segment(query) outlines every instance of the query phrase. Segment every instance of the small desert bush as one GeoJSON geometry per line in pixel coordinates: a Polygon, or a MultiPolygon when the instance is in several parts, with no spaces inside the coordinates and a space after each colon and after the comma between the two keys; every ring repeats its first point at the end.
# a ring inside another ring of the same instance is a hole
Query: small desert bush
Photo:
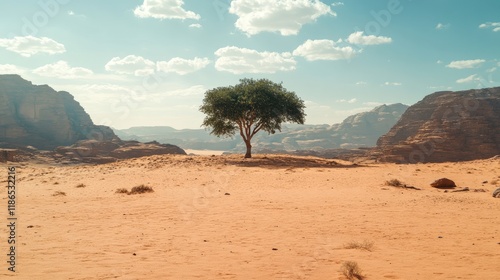
{"type": "Polygon", "coordinates": [[[66,193],[61,191],[57,191],[52,195],[55,196],[66,196],[66,193]]]}
{"type": "Polygon", "coordinates": [[[134,194],[140,194],[145,193],[154,192],[153,188],[149,186],[141,185],[140,186],[136,186],[132,188],[130,192],[128,193],[129,195],[134,194]]]}
{"type": "Polygon", "coordinates": [[[400,187],[404,186],[404,183],[397,179],[392,179],[387,181],[386,180],[385,185],[390,186],[396,187],[400,187]]]}
{"type": "Polygon", "coordinates": [[[120,188],[118,189],[117,189],[115,193],[124,194],[128,194],[128,190],[125,188],[120,188]]]}
{"type": "Polygon", "coordinates": [[[341,269],[342,273],[350,280],[354,279],[358,279],[359,280],[364,279],[364,276],[362,275],[362,271],[358,265],[357,262],[351,261],[347,261],[342,264],[341,269]]]}
{"type": "Polygon", "coordinates": [[[79,184],[75,187],[78,188],[85,188],[86,186],[86,185],[82,183],[80,184],[79,184]]]}
{"type": "Polygon", "coordinates": [[[346,249],[356,249],[370,251],[370,252],[372,251],[374,246],[373,242],[364,240],[366,241],[360,242],[353,241],[345,244],[344,247],[346,249]]]}

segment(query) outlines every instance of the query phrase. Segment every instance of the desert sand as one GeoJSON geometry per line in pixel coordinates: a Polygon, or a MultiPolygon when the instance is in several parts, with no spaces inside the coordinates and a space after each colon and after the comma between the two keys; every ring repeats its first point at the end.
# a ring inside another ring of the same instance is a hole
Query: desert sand
{"type": "MultiPolygon", "coordinates": [[[[346,279],[340,268],[345,261],[356,261],[366,279],[500,279],[500,199],[492,198],[491,193],[500,183],[500,158],[457,163],[403,165],[370,163],[363,164],[314,158],[273,155],[259,155],[245,161],[241,155],[221,156],[182,156],[164,155],[128,160],[102,165],[59,165],[35,163],[17,163],[18,214],[16,275],[7,270],[6,256],[8,245],[5,237],[1,239],[0,248],[4,257],[0,279],[35,279],[346,279]],[[460,188],[469,186],[470,192],[447,192],[430,187],[430,182],[443,177],[453,179],[460,188]],[[132,195],[115,193],[118,188],[130,189],[141,184],[153,187],[154,192],[132,195]],[[403,189],[384,185],[389,179],[397,179],[423,190],[403,189]],[[347,248],[349,243],[370,244],[364,248],[347,248]],[[487,192],[473,192],[482,188],[487,192]]],[[[4,223],[7,215],[6,188],[2,188],[1,194],[4,223]]],[[[9,234],[4,225],[1,236],[9,234]]]]}

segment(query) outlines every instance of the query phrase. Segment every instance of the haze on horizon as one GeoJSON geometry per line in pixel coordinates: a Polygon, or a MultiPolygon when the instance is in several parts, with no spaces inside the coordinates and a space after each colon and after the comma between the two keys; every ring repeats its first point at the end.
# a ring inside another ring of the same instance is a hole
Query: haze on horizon
{"type": "Polygon", "coordinates": [[[258,0],[133,0],[113,1],[29,0],[0,2],[0,74],[18,74],[36,84],[47,84],[57,90],[69,91],[91,116],[94,122],[120,129],[135,126],[171,126],[175,128],[200,128],[203,116],[198,110],[205,91],[211,88],[236,84],[240,78],[265,78],[282,83],[289,90],[295,91],[306,103],[306,124],[334,124],[353,114],[370,110],[377,105],[397,103],[413,104],[432,92],[444,90],[459,90],[500,86],[500,15],[500,2],[495,0],[477,1],[347,0],[343,1],[295,0],[270,1],[258,0]]]}

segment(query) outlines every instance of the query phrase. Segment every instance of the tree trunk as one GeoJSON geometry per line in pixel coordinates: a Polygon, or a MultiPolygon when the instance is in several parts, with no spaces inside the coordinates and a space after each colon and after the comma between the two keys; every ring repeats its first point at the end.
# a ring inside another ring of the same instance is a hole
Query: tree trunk
{"type": "Polygon", "coordinates": [[[250,142],[251,141],[244,141],[246,145],[246,151],[245,158],[249,158],[253,157],[251,155],[251,150],[252,146],[250,142]]]}

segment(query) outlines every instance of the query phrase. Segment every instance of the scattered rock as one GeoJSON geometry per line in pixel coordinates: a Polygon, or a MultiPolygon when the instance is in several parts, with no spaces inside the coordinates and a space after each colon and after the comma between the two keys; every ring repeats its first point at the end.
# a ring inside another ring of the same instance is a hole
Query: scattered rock
{"type": "Polygon", "coordinates": [[[445,178],[441,178],[431,183],[431,186],[435,188],[442,189],[451,189],[456,187],[456,186],[455,182],[449,179],[445,178]]]}
{"type": "Polygon", "coordinates": [[[277,251],[279,249],[275,248],[272,248],[273,251],[277,251]]]}
{"type": "Polygon", "coordinates": [[[494,198],[500,198],[500,187],[495,190],[494,191],[492,195],[494,198]]]}
{"type": "Polygon", "coordinates": [[[230,194],[231,193],[227,193],[226,191],[225,195],[229,196],[230,194]]]}
{"type": "Polygon", "coordinates": [[[71,146],[63,146],[56,149],[57,153],[72,160],[90,163],[107,163],[116,161],[120,159],[138,158],[138,157],[155,155],[170,154],[179,154],[186,155],[185,151],[177,146],[168,144],[161,144],[155,141],[144,143],[136,141],[123,141],[119,139],[115,139],[110,141],[88,140],[79,141],[71,146]]]}

